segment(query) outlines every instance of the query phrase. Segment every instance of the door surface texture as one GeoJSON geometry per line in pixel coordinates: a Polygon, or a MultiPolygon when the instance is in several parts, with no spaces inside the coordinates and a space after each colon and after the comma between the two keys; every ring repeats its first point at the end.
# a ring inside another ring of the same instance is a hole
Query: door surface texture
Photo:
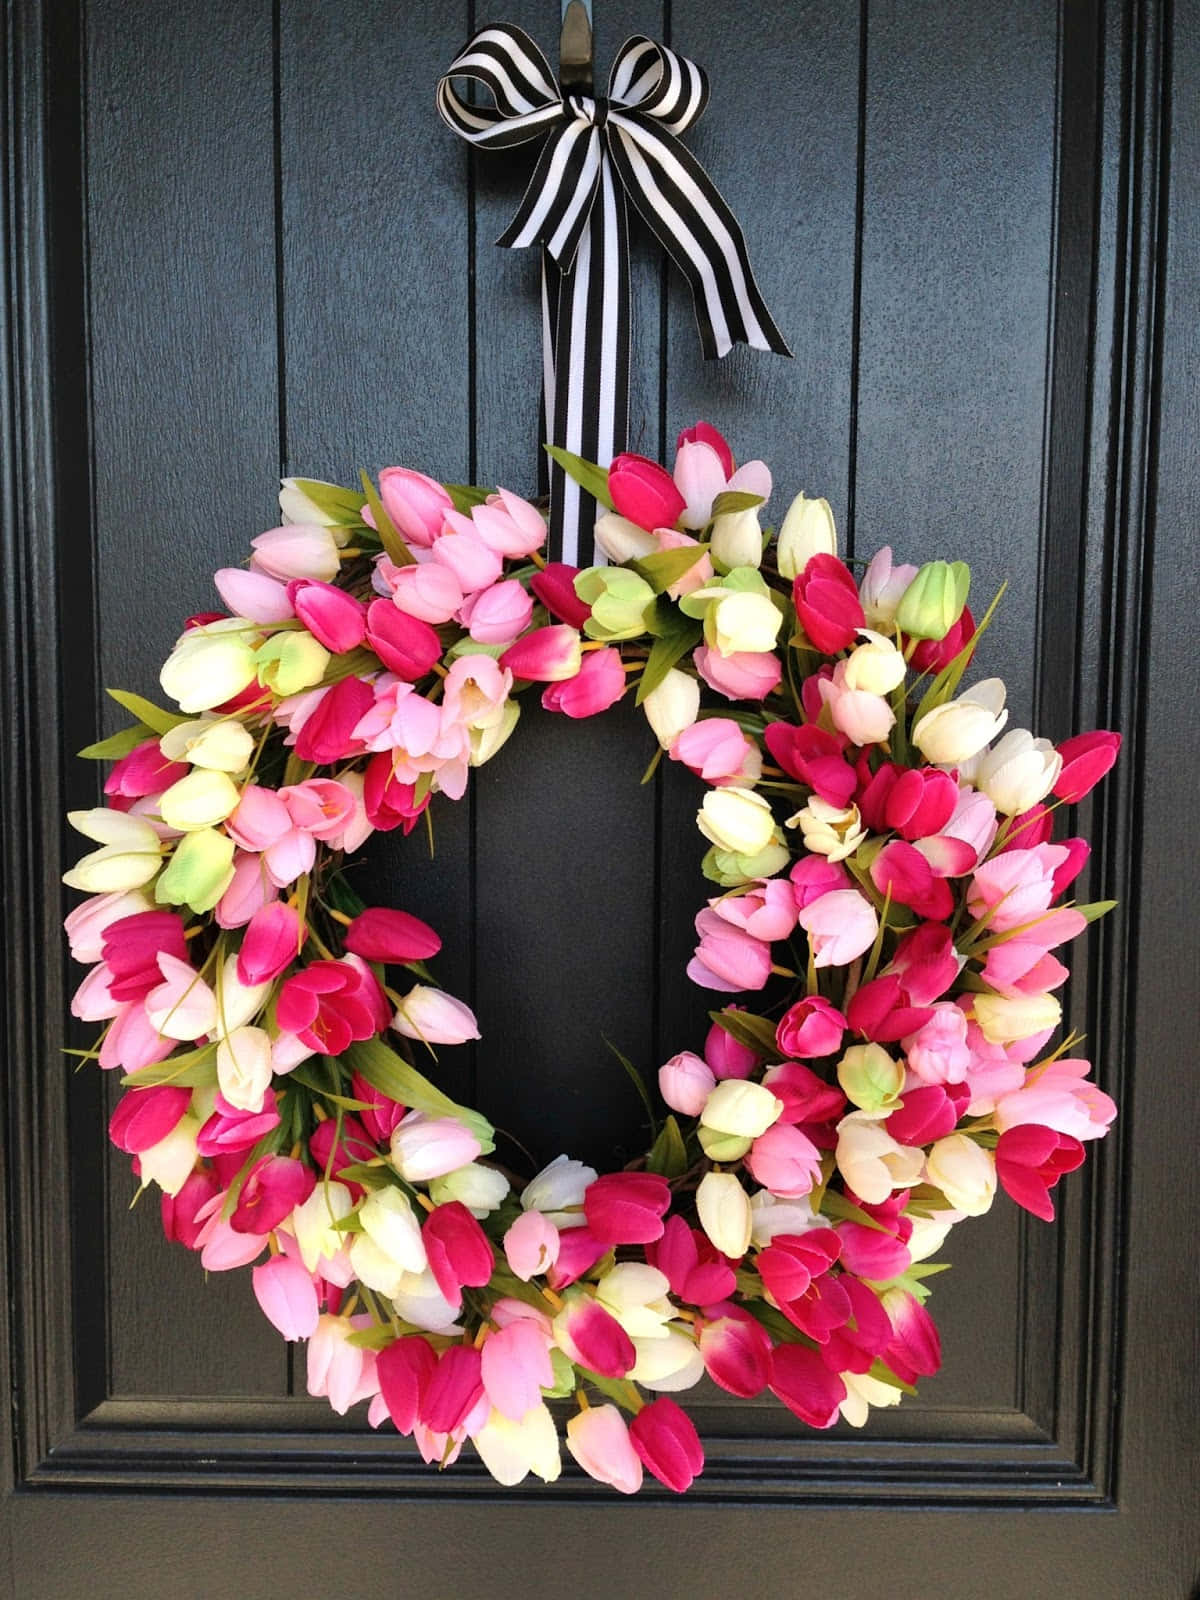
{"type": "MultiPolygon", "coordinates": [[[[436,117],[434,84],[472,31],[493,19],[519,23],[557,60],[558,5],[508,0],[493,13],[451,0],[14,0],[7,6],[3,439],[5,1127],[1,1143],[9,1313],[0,1328],[10,1385],[0,1590],[21,1600],[218,1600],[289,1595],[858,1597],[945,1600],[1183,1600],[1200,1578],[1196,1369],[1199,1298],[1197,852],[1189,820],[1200,739],[1197,363],[1200,356],[1200,21],[1185,0],[749,0],[595,0],[597,77],[630,33],[664,39],[708,70],[712,102],[688,141],[743,223],[762,292],[795,355],[702,359],[686,288],[642,225],[634,227],[630,448],[658,458],[699,417],[774,470],[778,508],[800,489],[831,500],[848,554],[965,558],[984,603],[1007,578],[1001,625],[985,639],[975,671],[1007,680],[1013,723],[1059,739],[1079,728],[1120,728],[1123,761],[1078,817],[1094,846],[1083,899],[1121,903],[1076,946],[1067,1010],[1122,1115],[1046,1226],[1006,1204],[956,1231],[934,1298],[946,1363],[915,1399],[855,1430],[808,1431],[780,1406],[700,1390],[693,1411],[709,1446],[708,1471],[683,1501],[655,1487],[626,1503],[570,1468],[555,1486],[500,1491],[476,1460],[439,1476],[401,1439],[306,1397],[302,1364],[257,1311],[245,1271],[211,1275],[161,1236],[156,1209],[104,1138],[116,1086],[74,1066],[60,875],[75,852],[62,813],[95,803],[95,769],[72,753],[120,724],[104,685],[150,693],[184,616],[213,606],[210,576],[274,521],[281,472],[352,483],[360,470],[410,464],[442,479],[537,491],[541,318],[535,253],[495,249],[532,169],[528,150],[473,157],[436,117]]],[[[362,865],[380,896],[435,922],[445,939],[438,977],[477,1009],[483,1041],[444,1055],[439,1079],[545,1162],[562,1150],[615,1168],[645,1147],[641,1105],[606,1040],[646,1072],[704,1037],[707,998],[684,980],[703,881],[695,780],[671,762],[640,786],[653,747],[640,714],[622,709],[583,726],[537,714],[436,824],[436,850],[389,834],[362,865]]]]}

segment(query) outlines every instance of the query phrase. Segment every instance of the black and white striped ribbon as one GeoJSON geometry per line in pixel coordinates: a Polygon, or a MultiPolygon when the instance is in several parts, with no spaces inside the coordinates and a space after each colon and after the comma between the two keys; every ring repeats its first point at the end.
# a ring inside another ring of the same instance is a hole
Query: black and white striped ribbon
{"type": "MultiPolygon", "coordinates": [[[[691,284],[704,356],[723,357],[735,343],[790,354],[756,286],[740,226],[709,177],[678,139],[701,115],[709,98],[706,76],[692,61],[641,35],[628,39],[613,61],[607,98],[561,92],[543,53],[521,29],[502,23],[478,31],[438,84],[437,105],[447,125],[477,148],[504,148],[542,137],[546,140],[516,216],[497,242],[511,248],[542,244],[546,427],[550,442],[605,466],[625,447],[628,424],[629,340],[629,262],[626,199],[631,201],[691,284]],[[491,93],[494,105],[472,105],[453,87],[455,78],[473,79],[491,93]]],[[[551,554],[570,563],[592,562],[595,503],[554,463],[551,470],[551,554]]]]}

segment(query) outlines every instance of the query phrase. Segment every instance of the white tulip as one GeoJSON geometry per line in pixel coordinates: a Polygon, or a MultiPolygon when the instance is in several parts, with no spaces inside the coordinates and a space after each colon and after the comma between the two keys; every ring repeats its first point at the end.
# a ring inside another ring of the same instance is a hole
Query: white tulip
{"type": "Polygon", "coordinates": [[[697,1212],[704,1232],[718,1251],[734,1260],[739,1259],[746,1253],[752,1236],[753,1218],[749,1197],[736,1174],[710,1171],[702,1179],[696,1193],[697,1212]]]}
{"type": "Polygon", "coordinates": [[[777,564],[780,575],[790,581],[797,577],[814,554],[837,555],[837,536],[834,518],[829,502],[822,498],[810,499],[802,493],[794,498],[784,518],[777,540],[777,564]]]}
{"type": "Polygon", "coordinates": [[[954,766],[975,756],[996,737],[1007,721],[1008,713],[1004,706],[1006,691],[1001,679],[984,680],[956,699],[936,707],[920,718],[912,730],[911,739],[927,760],[937,765],[954,766]]]}

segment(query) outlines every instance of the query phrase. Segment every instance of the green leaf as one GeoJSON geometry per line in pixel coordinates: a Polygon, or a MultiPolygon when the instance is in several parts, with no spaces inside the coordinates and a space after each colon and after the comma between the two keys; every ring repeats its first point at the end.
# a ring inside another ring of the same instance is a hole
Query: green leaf
{"type": "Polygon", "coordinates": [[[362,509],[364,498],[360,491],[317,480],[297,478],[292,482],[321,512],[334,519],[334,526],[347,527],[362,524],[362,509]]]}
{"type": "Polygon", "coordinates": [[[877,1231],[884,1232],[889,1231],[865,1211],[848,1200],[842,1194],[827,1189],[821,1200],[821,1214],[828,1216],[840,1221],[850,1221],[877,1231]]]}
{"type": "Polygon", "coordinates": [[[162,735],[189,719],[185,716],[165,711],[139,695],[123,690],[107,688],[108,695],[153,732],[162,735]]]}
{"type": "Polygon", "coordinates": [[[554,461],[577,483],[600,504],[611,510],[615,508],[608,488],[608,470],[558,446],[547,443],[544,447],[554,461]]]}
{"type": "Polygon", "coordinates": [[[455,1103],[379,1038],[353,1043],[340,1057],[352,1071],[358,1071],[365,1080],[390,1098],[433,1117],[452,1117],[465,1125],[480,1142],[484,1155],[494,1149],[494,1129],[481,1114],[455,1103]]]}
{"type": "Polygon", "coordinates": [[[668,1115],[647,1157],[647,1170],[670,1179],[682,1176],[687,1170],[688,1164],[685,1144],[676,1119],[673,1115],[668,1115]]]}
{"type": "Polygon", "coordinates": [[[768,1019],[744,1012],[721,1010],[708,1013],[711,1019],[739,1043],[771,1061],[778,1061],[784,1059],[776,1044],[776,1028],[768,1019]]]}
{"type": "Polygon", "coordinates": [[[657,1130],[657,1121],[650,1096],[640,1071],[604,1036],[604,1043],[620,1063],[634,1085],[646,1111],[652,1132],[657,1130]]]}
{"type": "Polygon", "coordinates": [[[623,1409],[635,1414],[644,1402],[635,1384],[629,1380],[603,1377],[596,1373],[581,1366],[577,1369],[587,1384],[612,1400],[623,1409]]]}
{"type": "Polygon", "coordinates": [[[764,503],[764,497],[749,492],[727,490],[718,494],[713,501],[711,514],[712,518],[753,509],[764,503]]]}
{"type": "Polygon", "coordinates": [[[154,730],[144,724],[140,723],[112,735],[107,738],[87,746],[78,752],[79,757],[85,759],[114,761],[122,758],[150,738],[154,737],[154,730]]]}
{"type": "Polygon", "coordinates": [[[700,641],[703,635],[701,625],[682,615],[672,603],[659,597],[650,630],[655,636],[636,692],[636,703],[640,705],[650,693],[664,681],[672,667],[700,641]]]}
{"type": "Polygon", "coordinates": [[[661,594],[689,571],[707,552],[707,547],[700,544],[673,549],[658,551],[627,564],[649,584],[656,594],[661,594]]]}
{"type": "Polygon", "coordinates": [[[389,1325],[376,1324],[356,1331],[346,1337],[345,1342],[354,1347],[375,1350],[381,1350],[394,1342],[397,1336],[395,1330],[389,1325]]]}
{"type": "Polygon", "coordinates": [[[361,476],[363,486],[383,548],[395,566],[405,566],[414,564],[414,560],[405,543],[383,506],[378,494],[367,473],[363,469],[361,476]]]}
{"type": "Polygon", "coordinates": [[[125,1076],[120,1080],[123,1086],[141,1088],[166,1084],[183,1087],[209,1087],[217,1084],[216,1057],[217,1045],[212,1043],[156,1063],[146,1065],[125,1076]]]}
{"type": "Polygon", "coordinates": [[[1074,904],[1069,908],[1084,916],[1089,923],[1099,919],[1115,909],[1119,903],[1115,899],[1082,904],[1074,904]]]}
{"type": "Polygon", "coordinates": [[[868,1370],[868,1376],[899,1390],[907,1396],[912,1397],[918,1393],[915,1386],[898,1377],[882,1360],[876,1359],[868,1370]]]}
{"type": "Polygon", "coordinates": [[[495,490],[485,487],[455,484],[444,484],[443,486],[451,498],[455,510],[466,515],[476,506],[484,503],[495,490]]]}
{"type": "Polygon", "coordinates": [[[352,918],[357,917],[366,907],[365,903],[340,871],[327,880],[325,895],[332,908],[352,918]]]}
{"type": "Polygon", "coordinates": [[[305,1063],[290,1070],[289,1076],[293,1082],[298,1082],[323,1099],[344,1110],[354,1112],[370,1108],[370,1103],[338,1094],[321,1083],[314,1072],[306,1068],[305,1063]]]}

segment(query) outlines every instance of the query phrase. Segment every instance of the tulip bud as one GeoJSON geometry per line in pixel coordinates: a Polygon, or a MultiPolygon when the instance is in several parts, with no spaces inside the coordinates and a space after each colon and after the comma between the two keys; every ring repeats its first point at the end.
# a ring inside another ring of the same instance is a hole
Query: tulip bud
{"type": "Polygon", "coordinates": [[[708,791],[697,815],[697,824],[702,834],[720,849],[736,855],[753,856],[775,842],[779,837],[769,802],[753,791],[734,785],[708,791]]]}
{"type": "Polygon", "coordinates": [[[719,515],[713,523],[710,551],[713,562],[725,572],[738,567],[759,567],[763,553],[762,533],[756,509],[748,509],[719,515]]]}
{"type": "Polygon", "coordinates": [[[557,1261],[560,1248],[560,1231],[544,1214],[536,1210],[526,1210],[520,1214],[506,1232],[503,1239],[503,1249],[509,1266],[516,1276],[525,1282],[549,1270],[557,1261]]]}
{"type": "Polygon", "coordinates": [[[499,666],[512,672],[514,678],[530,681],[551,682],[562,681],[573,677],[578,673],[582,657],[580,636],[575,628],[564,625],[552,625],[535,630],[519,639],[499,657],[499,666]]]}
{"type": "Polygon", "coordinates": [[[723,594],[708,610],[704,620],[705,638],[709,647],[725,658],[738,654],[763,654],[773,651],[782,621],[782,614],[768,594],[750,591],[723,594]]]}
{"type": "Polygon", "coordinates": [[[316,1288],[312,1276],[296,1258],[278,1254],[252,1270],[252,1287],[260,1309],[287,1341],[308,1339],[316,1332],[319,1320],[319,1304],[316,1288]]]}
{"type": "Polygon", "coordinates": [[[1000,679],[988,679],[979,683],[956,699],[935,707],[918,720],[911,732],[911,740],[929,761],[938,765],[955,766],[976,755],[1000,732],[1008,718],[1008,711],[1004,708],[1005,686],[1000,679]]]}
{"type": "Polygon", "coordinates": [[[654,603],[654,591],[640,575],[626,568],[612,567],[594,567],[582,570],[573,583],[577,596],[592,609],[583,627],[589,638],[600,640],[618,640],[638,637],[646,631],[645,614],[654,603]]]}
{"type": "Polygon", "coordinates": [[[263,1109],[264,1098],[273,1078],[272,1053],[272,1040],[263,1028],[245,1025],[234,1029],[218,1042],[216,1058],[217,1074],[222,1096],[236,1109],[257,1113],[263,1109]]]}
{"type": "Polygon", "coordinates": [[[749,1198],[736,1174],[709,1171],[702,1179],[696,1194],[697,1213],[704,1231],[718,1251],[733,1260],[739,1260],[749,1248],[753,1220],[749,1198]]]}
{"type": "Polygon", "coordinates": [[[969,566],[962,562],[948,563],[940,560],[926,563],[920,568],[901,598],[895,614],[896,626],[911,638],[937,640],[944,638],[960,616],[966,603],[970,580],[969,566]]]}
{"type": "Polygon", "coordinates": [[[74,811],[68,814],[68,821],[78,831],[101,844],[101,848],[82,857],[70,871],[62,876],[67,886],[93,893],[115,893],[136,889],[154,878],[161,863],[162,844],[152,826],[141,818],[99,806],[88,811],[74,811]]]}
{"type": "Polygon", "coordinates": [[[390,1143],[392,1162],[406,1182],[417,1183],[444,1176],[475,1160],[481,1153],[480,1141],[461,1123],[452,1117],[432,1118],[413,1112],[408,1115],[393,1132],[390,1143]]]}
{"type": "Polygon", "coordinates": [[[658,1079],[660,1094],[669,1108],[686,1116],[698,1116],[704,1108],[709,1096],[717,1081],[713,1073],[703,1060],[689,1052],[683,1052],[673,1057],[659,1069],[658,1079]]]}
{"type": "Polygon", "coordinates": [[[212,910],[233,878],[234,841],[226,834],[212,827],[185,834],[177,844],[168,864],[155,884],[155,899],[160,904],[186,904],[199,914],[212,910]]]}
{"type": "Polygon", "coordinates": [[[784,1104],[764,1086],[748,1080],[726,1079],[716,1085],[708,1097],[700,1119],[703,1126],[719,1132],[755,1139],[778,1119],[784,1104]]]}
{"type": "Polygon", "coordinates": [[[317,487],[337,490],[339,496],[346,493],[338,486],[319,480],[302,480],[292,477],[281,478],[281,486],[278,499],[281,511],[287,523],[335,527],[335,519],[330,513],[322,509],[302,485],[307,481],[317,487]]]}
{"type": "Polygon", "coordinates": [[[643,529],[628,519],[615,513],[605,513],[597,519],[595,526],[595,542],[604,552],[612,563],[622,564],[643,558],[658,551],[661,547],[654,533],[643,529]]]}
{"type": "Polygon", "coordinates": [[[594,1168],[560,1154],[535,1176],[521,1193],[520,1200],[525,1209],[539,1211],[558,1227],[563,1229],[580,1226],[583,1220],[581,1212],[585,1194],[598,1175],[594,1168]]]}
{"type": "Polygon", "coordinates": [[[501,749],[514,730],[520,715],[520,705],[512,698],[505,700],[499,721],[489,726],[475,728],[470,731],[470,753],[468,759],[469,766],[476,767],[483,765],[501,749]]]}
{"type": "Polygon", "coordinates": [[[951,1207],[972,1216],[984,1215],[990,1208],[996,1187],[995,1162],[990,1154],[965,1134],[953,1134],[936,1142],[929,1151],[926,1167],[929,1182],[942,1191],[951,1207]]]}
{"type": "Polygon", "coordinates": [[[895,1100],[904,1084],[905,1072],[903,1064],[895,1060],[877,1043],[851,1046],[843,1055],[837,1066],[838,1082],[849,1100],[860,1109],[874,1111],[895,1100]]]}
{"type": "Polygon", "coordinates": [[[1026,729],[1014,729],[1005,734],[995,746],[981,755],[973,775],[974,787],[985,793],[1002,815],[1013,816],[1029,810],[1045,798],[1057,783],[1062,767],[1062,756],[1047,739],[1036,739],[1026,729]]]}
{"type": "Polygon", "coordinates": [[[188,713],[205,711],[234,698],[254,680],[257,670],[255,653],[247,638],[253,636],[253,629],[244,619],[232,618],[228,628],[218,622],[190,630],[178,641],[160,672],[159,681],[166,694],[188,713]]]}
{"type": "Polygon", "coordinates": [[[896,610],[901,598],[917,573],[917,567],[910,565],[893,566],[891,546],[885,546],[871,559],[860,586],[860,598],[868,628],[889,629],[894,626],[896,610]]]}
{"type": "Polygon", "coordinates": [[[427,1257],[420,1226],[409,1200],[400,1189],[389,1186],[371,1192],[360,1207],[359,1218],[367,1235],[386,1256],[404,1271],[418,1273],[425,1269],[427,1257]]]}
{"type": "Polygon", "coordinates": [[[621,453],[614,459],[609,469],[608,482],[609,493],[616,511],[643,529],[673,528],[686,507],[686,502],[669,473],[659,464],[634,453],[621,453]]]}
{"type": "Polygon", "coordinates": [[[661,682],[645,696],[642,704],[646,717],[662,748],[667,750],[679,736],[695,724],[700,704],[700,691],[698,681],[690,675],[676,668],[671,668],[661,682]]]}
{"type": "Polygon", "coordinates": [[[416,985],[403,998],[391,1025],[402,1035],[429,1043],[459,1044],[480,1037],[474,1015],[466,1005],[441,991],[425,985],[416,985]]]}
{"type": "Polygon", "coordinates": [[[189,763],[194,767],[223,773],[236,774],[244,771],[253,756],[255,745],[254,737],[242,723],[232,718],[205,717],[198,720],[180,723],[162,736],[158,743],[161,753],[168,761],[189,763]]]}
{"type": "Polygon", "coordinates": [[[200,1126],[198,1119],[189,1113],[184,1115],[167,1135],[151,1148],[139,1152],[138,1159],[142,1183],[155,1182],[167,1196],[177,1195],[192,1174],[197,1158],[197,1142],[200,1126]]]}
{"type": "Polygon", "coordinates": [[[431,477],[413,469],[388,466],[379,473],[379,495],[385,511],[402,538],[410,545],[428,548],[442,529],[446,512],[453,510],[453,501],[443,486],[431,477]]]}
{"type": "Polygon", "coordinates": [[[616,1406],[607,1403],[576,1414],[567,1424],[567,1448],[571,1455],[589,1476],[626,1494],[636,1493],[641,1486],[643,1477],[642,1464],[630,1439],[628,1429],[616,1406]]]}
{"type": "Polygon", "coordinates": [[[988,1044],[1006,1045],[1055,1029],[1061,1020],[1061,1005],[1057,997],[1050,992],[1012,998],[991,994],[978,994],[974,997],[972,1013],[988,1044]]]}
{"type": "Polygon", "coordinates": [[[185,833],[210,828],[227,818],[237,807],[241,792],[225,772],[197,768],[165,790],[159,802],[159,813],[169,828],[185,833]]]}
{"type": "Polygon", "coordinates": [[[290,524],[266,532],[252,539],[253,568],[281,581],[302,578],[332,581],[339,571],[339,553],[337,540],[329,527],[316,524],[290,524]]]}
{"type": "Polygon", "coordinates": [[[846,688],[853,691],[865,691],[877,695],[888,695],[903,682],[906,674],[906,666],[903,655],[891,640],[869,629],[861,629],[861,633],[867,642],[855,648],[845,662],[844,681],[846,688]]]}
{"type": "Polygon", "coordinates": [[[839,1122],[835,1162],[847,1185],[866,1204],[883,1204],[895,1189],[905,1188],[918,1181],[924,1162],[923,1151],[902,1146],[889,1135],[881,1120],[882,1112],[855,1111],[847,1115],[839,1122]]]}
{"type": "Polygon", "coordinates": [[[482,1219],[498,1209],[508,1194],[510,1186],[506,1177],[495,1168],[472,1162],[430,1182],[430,1196],[438,1206],[454,1202],[461,1203],[476,1219],[482,1219]]]}
{"type": "Polygon", "coordinates": [[[837,557],[837,535],[833,514],[828,501],[822,498],[809,499],[801,492],[792,502],[784,518],[777,540],[777,564],[780,576],[792,581],[802,572],[812,556],[822,554],[837,557]]]}

